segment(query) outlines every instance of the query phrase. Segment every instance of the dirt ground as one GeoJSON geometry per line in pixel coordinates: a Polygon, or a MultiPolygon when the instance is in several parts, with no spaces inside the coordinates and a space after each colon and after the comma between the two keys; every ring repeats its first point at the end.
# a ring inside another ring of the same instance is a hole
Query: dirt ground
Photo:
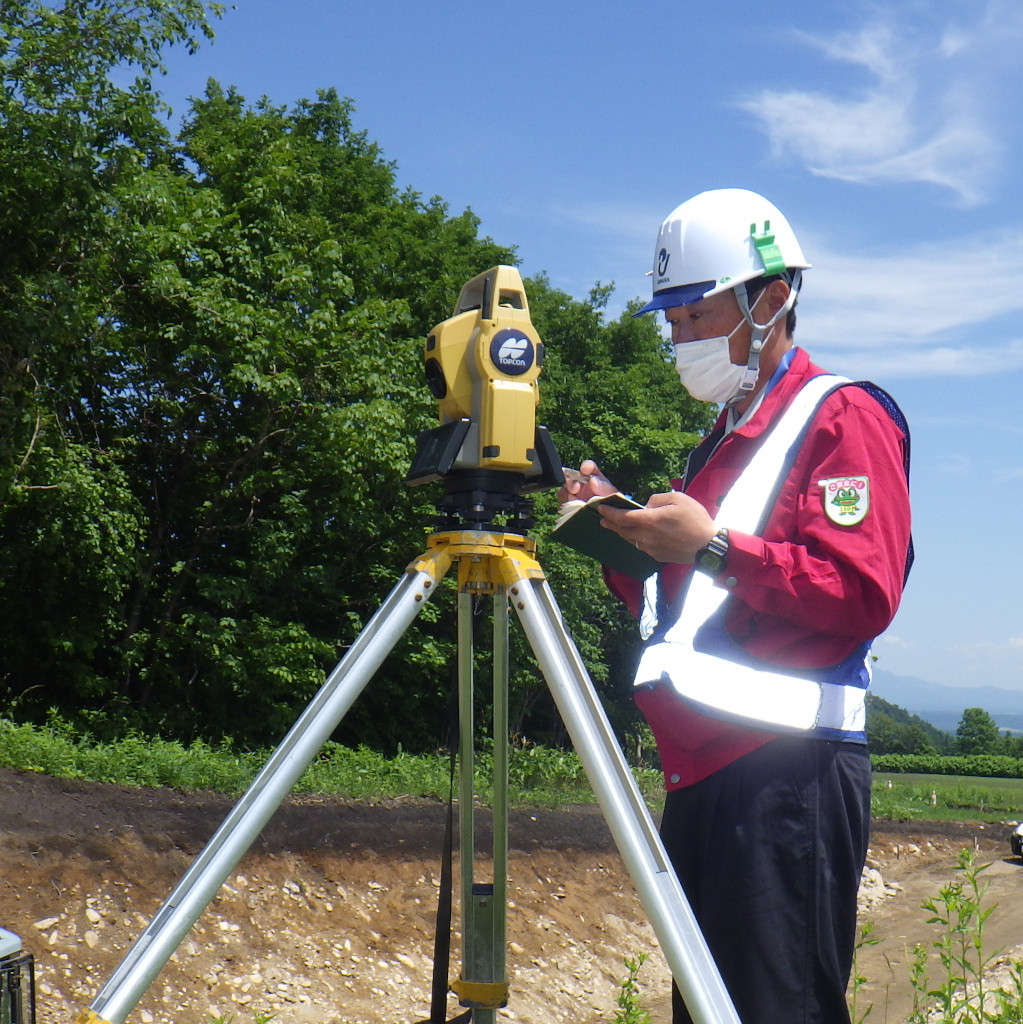
{"type": "MultiPolygon", "coordinates": [[[[270,1014],[279,1022],[364,1024],[418,1022],[428,1016],[444,808],[439,805],[397,800],[372,805],[331,798],[294,797],[286,801],[127,1018],[132,1021],[199,1024],[213,1017],[233,1018],[237,1024],[270,1014]]],[[[16,933],[36,959],[38,1024],[73,1020],[94,998],[233,805],[225,798],[61,780],[0,770],[0,926],[16,933]]],[[[508,942],[511,994],[502,1021],[589,1024],[612,1021],[626,957],[650,954],[639,975],[643,1003],[658,1024],[668,1021],[668,971],[598,809],[585,806],[554,810],[516,810],[510,818],[508,942]]],[[[906,949],[935,937],[919,904],[953,876],[951,866],[960,848],[975,847],[982,862],[990,861],[991,901],[1000,903],[986,924],[991,947],[1023,945],[1023,864],[1009,856],[1006,826],[876,823],[870,861],[884,880],[862,904],[882,943],[863,951],[858,968],[869,980],[861,998],[874,1003],[870,1024],[903,1021],[910,1004],[906,949]]],[[[456,972],[460,950],[456,931],[451,968],[456,972]]],[[[459,1011],[452,996],[448,1015],[459,1011]]]]}

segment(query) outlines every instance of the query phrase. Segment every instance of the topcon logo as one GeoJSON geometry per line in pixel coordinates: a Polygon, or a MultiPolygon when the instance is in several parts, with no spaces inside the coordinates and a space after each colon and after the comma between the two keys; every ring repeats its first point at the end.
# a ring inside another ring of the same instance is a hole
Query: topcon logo
{"type": "Polygon", "coordinates": [[[501,345],[498,355],[498,362],[502,364],[509,363],[518,366],[525,365],[524,356],[529,343],[527,338],[507,338],[501,345]]]}
{"type": "Polygon", "coordinates": [[[496,333],[491,341],[490,348],[491,359],[499,369],[511,375],[518,375],[526,372],[533,364],[533,345],[529,338],[520,331],[512,328],[506,328],[496,333]]]}

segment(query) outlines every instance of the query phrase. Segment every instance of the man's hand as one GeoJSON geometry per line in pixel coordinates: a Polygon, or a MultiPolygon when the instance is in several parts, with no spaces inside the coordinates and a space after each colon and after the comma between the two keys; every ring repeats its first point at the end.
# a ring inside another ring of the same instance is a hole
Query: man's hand
{"type": "Polygon", "coordinates": [[[562,504],[570,500],[579,500],[586,501],[595,496],[613,494],[618,489],[602,475],[597,465],[593,460],[587,459],[582,462],[579,468],[579,475],[586,477],[583,481],[567,479],[565,484],[558,492],[558,501],[562,504]]]}
{"type": "Polygon", "coordinates": [[[604,521],[603,525],[659,561],[692,564],[697,551],[708,543],[717,531],[713,521],[703,506],[687,495],[674,491],[652,495],[644,510],[625,510],[602,505],[599,510],[604,521]]]}

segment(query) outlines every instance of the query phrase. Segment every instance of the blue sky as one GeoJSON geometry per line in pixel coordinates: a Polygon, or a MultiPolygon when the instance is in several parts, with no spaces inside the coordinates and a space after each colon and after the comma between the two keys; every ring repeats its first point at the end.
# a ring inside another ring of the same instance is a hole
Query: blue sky
{"type": "Polygon", "coordinates": [[[1023,692],[1020,516],[1023,511],[1023,325],[1023,5],[1017,0],[795,0],[787,5],[691,4],[670,0],[529,0],[525,2],[300,0],[238,0],[197,55],[171,50],[160,89],[178,118],[209,77],[284,106],[331,86],[355,102],[355,121],[396,165],[399,183],[445,199],[454,213],[470,206],[482,220],[482,233],[518,249],[524,275],[545,271],[555,286],[583,299],[595,282],[616,282],[613,315],[632,297],[646,296],[656,228],[674,206],[705,188],[744,187],[763,193],[787,214],[813,267],[805,276],[796,340],[828,369],[877,382],[897,397],[913,428],[913,499],[917,562],[896,621],[874,646],[881,668],[947,685],[996,685],[1023,692]]]}

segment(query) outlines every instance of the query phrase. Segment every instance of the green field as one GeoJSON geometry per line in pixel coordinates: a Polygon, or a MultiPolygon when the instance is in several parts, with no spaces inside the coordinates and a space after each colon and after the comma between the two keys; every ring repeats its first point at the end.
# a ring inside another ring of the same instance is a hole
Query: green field
{"type": "MultiPolygon", "coordinates": [[[[40,772],[57,777],[94,780],[132,786],[169,786],[187,791],[210,790],[237,795],[246,790],[271,751],[237,751],[227,745],[212,747],[197,741],[186,748],[178,742],[134,734],[108,742],[96,741],[55,716],[45,728],[0,718],[0,766],[16,770],[40,772]]],[[[975,775],[874,772],[872,816],[897,819],[1023,821],[1023,778],[982,777],[975,775]]],[[[449,785],[449,763],[446,754],[398,754],[391,758],[364,748],[353,750],[329,741],[296,785],[297,790],[369,799],[398,795],[445,800],[449,785]]],[[[576,755],[557,749],[532,746],[512,749],[507,770],[511,802],[523,806],[548,806],[593,801],[593,796],[576,755]]],[[[646,768],[633,770],[645,799],[656,809],[664,797],[660,772],[646,768]]],[[[491,770],[489,751],[479,751],[477,758],[477,794],[486,803],[491,770]]]]}
{"type": "Polygon", "coordinates": [[[1023,821],[1023,779],[982,778],[931,774],[899,774],[875,773],[872,794],[872,813],[874,817],[946,820],[1023,821]]]}

